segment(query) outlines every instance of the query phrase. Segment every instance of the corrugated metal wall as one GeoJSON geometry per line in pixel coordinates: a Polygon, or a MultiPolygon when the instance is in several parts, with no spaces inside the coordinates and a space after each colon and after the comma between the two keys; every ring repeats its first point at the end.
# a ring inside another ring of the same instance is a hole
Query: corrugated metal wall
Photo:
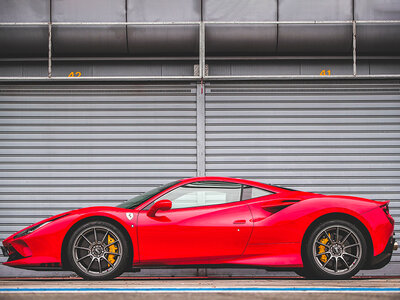
{"type": "MultiPolygon", "coordinates": [[[[206,90],[206,175],[239,177],[287,186],[296,189],[320,193],[352,195],[379,200],[391,200],[390,209],[396,220],[395,228],[398,237],[400,233],[400,82],[374,82],[316,83],[235,83],[225,84],[211,83],[206,90]]],[[[398,252],[393,257],[394,262],[400,268],[400,256],[398,252]]]]}
{"type": "MultiPolygon", "coordinates": [[[[196,176],[196,120],[196,101],[202,101],[201,85],[182,84],[78,85],[18,85],[0,86],[0,240],[31,223],[60,212],[80,207],[96,205],[113,205],[160,184],[184,177],[196,176]]],[[[206,174],[248,178],[304,190],[332,194],[344,194],[391,201],[391,212],[396,220],[396,232],[400,236],[400,81],[323,81],[207,83],[205,87],[206,123],[206,174]]],[[[265,275],[262,270],[226,270],[209,270],[209,274],[252,274],[265,275]]],[[[396,253],[390,270],[399,270],[400,256],[396,253]]],[[[176,271],[166,271],[162,274],[183,274],[176,271]]],[[[159,274],[154,270],[139,274],[159,274]]]]}
{"type": "Polygon", "coordinates": [[[91,86],[0,86],[0,240],[30,224],[52,215],[75,208],[98,205],[115,205],[155,186],[183,177],[191,177],[196,175],[196,85],[183,84],[179,85],[91,86]]]}

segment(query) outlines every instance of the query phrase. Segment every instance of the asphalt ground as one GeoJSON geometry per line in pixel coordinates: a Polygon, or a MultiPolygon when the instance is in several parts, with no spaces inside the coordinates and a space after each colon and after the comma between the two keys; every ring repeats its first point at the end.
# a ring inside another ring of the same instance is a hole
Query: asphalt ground
{"type": "Polygon", "coordinates": [[[250,299],[254,300],[263,299],[305,299],[309,300],[318,299],[358,299],[400,299],[400,277],[357,277],[350,280],[337,281],[307,280],[300,277],[224,278],[195,277],[191,278],[164,277],[160,278],[150,277],[122,277],[109,281],[85,281],[78,278],[0,278],[0,299],[29,299],[38,300],[45,299],[68,300],[72,297],[77,300],[93,299],[98,296],[102,299],[123,300],[127,299],[134,300],[179,300],[184,299],[197,300],[208,299],[223,300],[227,299],[238,300],[250,299]]]}

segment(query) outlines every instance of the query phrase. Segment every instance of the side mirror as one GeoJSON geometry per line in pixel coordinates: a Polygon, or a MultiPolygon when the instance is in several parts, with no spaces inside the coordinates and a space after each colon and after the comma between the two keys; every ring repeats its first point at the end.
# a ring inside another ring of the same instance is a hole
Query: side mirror
{"type": "Polygon", "coordinates": [[[172,206],[172,202],[169,200],[161,200],[154,203],[154,204],[149,210],[147,214],[150,217],[155,217],[156,214],[158,210],[165,211],[170,210],[172,206]]]}

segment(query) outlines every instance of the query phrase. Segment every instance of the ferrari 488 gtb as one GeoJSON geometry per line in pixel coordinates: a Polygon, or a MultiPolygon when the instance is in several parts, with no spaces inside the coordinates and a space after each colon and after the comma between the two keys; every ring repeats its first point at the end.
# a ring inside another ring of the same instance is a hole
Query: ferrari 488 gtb
{"type": "Polygon", "coordinates": [[[272,270],[292,270],[308,278],[339,279],[349,278],[362,269],[380,269],[388,263],[397,244],[393,238],[394,220],[389,214],[388,203],[347,196],[332,196],[292,190],[281,187],[240,179],[213,177],[203,177],[175,181],[138,196],[115,207],[91,207],[71,211],[47,219],[23,229],[4,240],[2,250],[9,257],[6,266],[37,270],[72,270],[86,279],[110,279],[132,269],[169,267],[251,267],[272,270]]]}

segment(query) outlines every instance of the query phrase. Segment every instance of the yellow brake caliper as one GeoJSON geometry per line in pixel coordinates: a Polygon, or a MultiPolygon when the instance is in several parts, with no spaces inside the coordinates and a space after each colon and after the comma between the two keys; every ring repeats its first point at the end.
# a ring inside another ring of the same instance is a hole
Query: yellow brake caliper
{"type": "MultiPolygon", "coordinates": [[[[118,253],[118,248],[115,244],[108,247],[108,252],[113,253],[118,253]]],[[[109,254],[108,255],[108,260],[111,264],[115,263],[115,255],[109,254]]],[[[109,235],[108,236],[108,245],[112,244],[112,243],[116,241],[109,235]]],[[[110,267],[110,265],[107,266],[110,267]]]]}
{"type": "MultiPolygon", "coordinates": [[[[326,248],[325,246],[321,245],[318,246],[319,251],[318,254],[324,253],[326,248]]],[[[326,263],[327,261],[327,256],[325,254],[320,257],[321,262],[326,263]]],[[[328,238],[324,238],[320,240],[320,243],[324,244],[324,245],[328,243],[329,239],[328,238]]],[[[328,235],[330,239],[330,234],[328,234],[328,235]]]]}

